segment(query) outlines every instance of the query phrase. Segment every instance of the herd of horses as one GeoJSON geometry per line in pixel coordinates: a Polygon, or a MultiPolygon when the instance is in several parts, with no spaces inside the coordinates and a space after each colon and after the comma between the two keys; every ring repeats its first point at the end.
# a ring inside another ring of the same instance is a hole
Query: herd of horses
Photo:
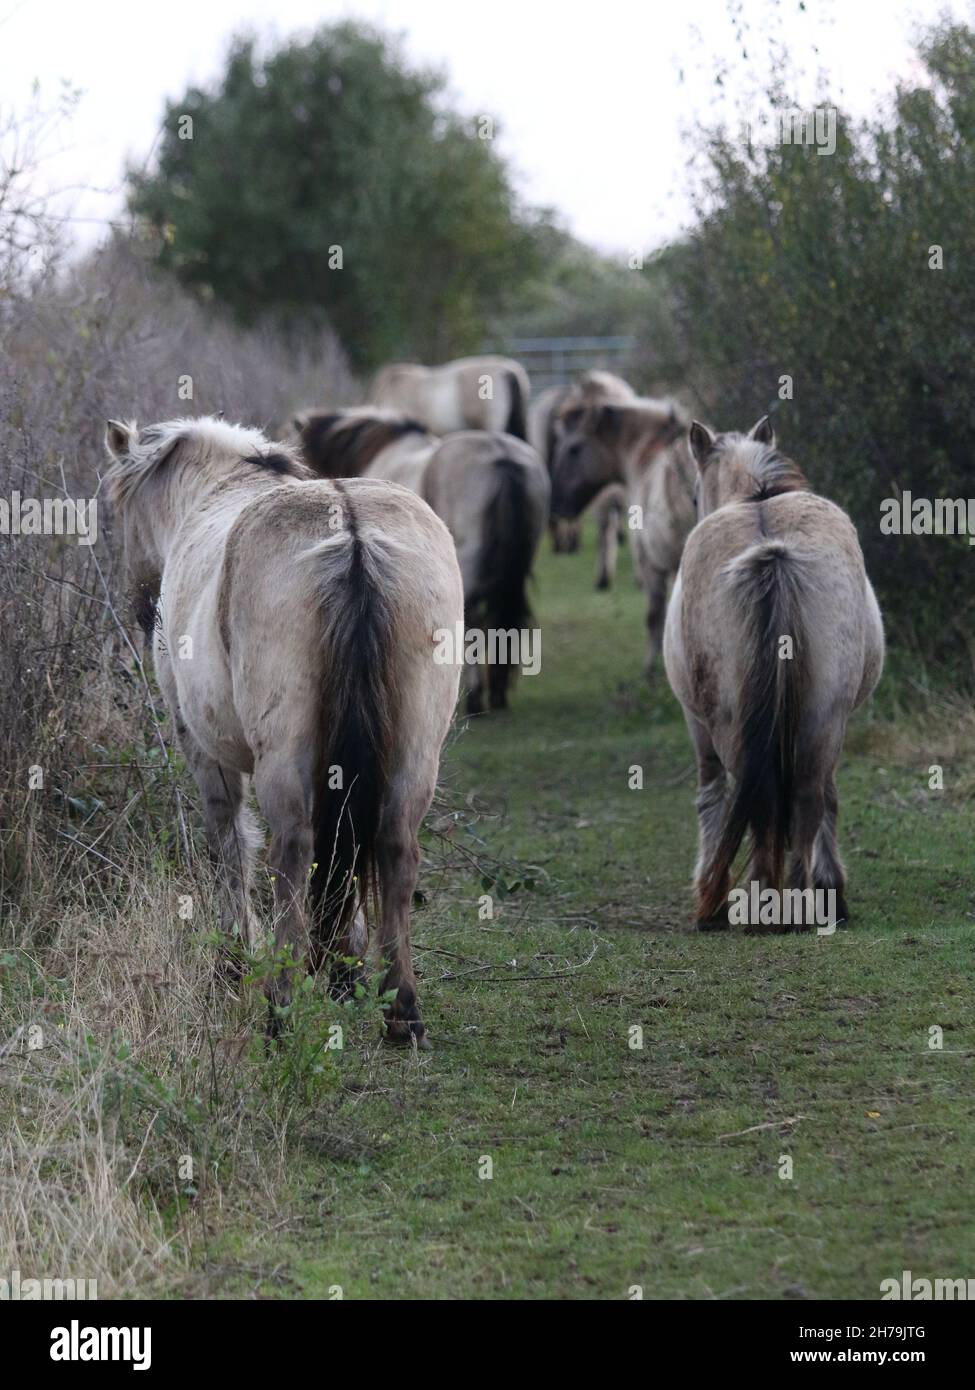
{"type": "Polygon", "coordinates": [[[360,981],[371,926],[384,966],[388,1042],[425,1047],[410,944],[410,911],[420,863],[418,832],[434,795],[440,757],[464,677],[468,713],[505,708],[515,663],[507,657],[486,665],[439,659],[441,633],[519,629],[530,621],[527,581],[547,526],[557,552],[577,549],[580,517],[591,508],[599,537],[597,587],[613,583],[620,535],[628,536],[647,607],[648,671],[661,653],[698,757],[699,854],[695,875],[697,925],[704,931],[727,926],[734,859],[750,832],[749,879],[764,889],[831,890],[846,917],[845,872],[836,846],[836,772],[848,716],[877,685],[883,661],[883,626],[853,526],[841,509],[810,491],[798,467],[779,451],[767,417],[746,434],[713,434],[672,400],[641,397],[621,378],[595,370],[530,402],[528,375],[513,359],[484,356],[430,368],[398,363],[378,372],[367,405],[312,408],[293,416],[282,442],[211,416],[150,424],[108,422],[109,480],[133,601],[184,756],[197,783],[220,892],[222,935],[253,952],[260,941],[250,890],[261,834],[250,804],[252,790],[269,829],[277,964],[266,986],[272,1036],[286,1020],[297,966],[329,970],[331,989],[342,998],[360,981]]]}

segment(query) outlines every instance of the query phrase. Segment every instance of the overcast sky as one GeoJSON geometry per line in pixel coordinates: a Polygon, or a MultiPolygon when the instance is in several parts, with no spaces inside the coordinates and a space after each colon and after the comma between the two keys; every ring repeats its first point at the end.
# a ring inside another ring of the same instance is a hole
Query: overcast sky
{"type": "Polygon", "coordinates": [[[651,249],[687,221],[687,149],[681,134],[698,118],[722,114],[732,120],[749,104],[755,80],[775,67],[769,44],[777,39],[806,78],[795,95],[797,105],[812,104],[817,71],[826,72],[832,94],[858,115],[873,112],[898,80],[918,73],[910,42],[917,28],[946,11],[973,20],[972,0],[747,0],[491,0],[179,0],[0,0],[0,104],[21,107],[35,78],[52,98],[65,78],[85,93],[58,152],[46,163],[46,177],[56,184],[91,184],[102,192],[74,195],[75,233],[89,240],[121,204],[120,180],[126,157],[144,160],[159,127],[165,97],[178,97],[189,83],[208,84],[219,72],[229,35],[247,25],[274,39],[341,17],[367,18],[404,35],[411,59],[445,66],[456,102],[463,111],[496,114],[503,123],[499,142],[516,170],[520,194],[529,202],[557,207],[575,234],[607,250],[651,249]],[[745,35],[738,40],[731,12],[742,11],[745,35]]]}

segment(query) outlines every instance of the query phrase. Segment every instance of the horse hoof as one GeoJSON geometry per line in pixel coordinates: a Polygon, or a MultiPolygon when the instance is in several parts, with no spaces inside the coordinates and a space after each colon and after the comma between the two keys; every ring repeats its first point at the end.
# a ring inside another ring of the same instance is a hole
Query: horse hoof
{"type": "Polygon", "coordinates": [[[727,930],[729,925],[726,913],[706,919],[698,919],[695,925],[698,932],[714,932],[727,930]]]}
{"type": "Polygon", "coordinates": [[[278,1012],[278,1006],[269,1003],[264,1039],[264,1045],[265,1055],[270,1056],[275,1044],[284,1043],[285,1024],[278,1012]]]}
{"type": "Polygon", "coordinates": [[[358,966],[341,966],[330,972],[329,985],[329,996],[334,1002],[343,1003],[357,997],[358,988],[366,986],[367,978],[364,970],[358,966]]]}
{"type": "Polygon", "coordinates": [[[597,591],[603,591],[607,590],[611,587],[609,578],[604,575],[600,575],[597,579],[595,587],[597,591]]]}
{"type": "Polygon", "coordinates": [[[418,1020],[391,1019],[387,1021],[383,1041],[389,1046],[401,1048],[415,1047],[419,1051],[432,1051],[423,1023],[418,1020]]]}

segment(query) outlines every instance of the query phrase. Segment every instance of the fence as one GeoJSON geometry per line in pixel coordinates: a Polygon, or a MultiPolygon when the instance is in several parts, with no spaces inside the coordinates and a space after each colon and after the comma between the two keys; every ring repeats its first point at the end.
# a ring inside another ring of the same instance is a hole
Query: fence
{"type": "Polygon", "coordinates": [[[550,386],[567,384],[583,371],[597,367],[605,368],[626,376],[635,364],[637,339],[626,336],[591,336],[587,337],[515,338],[498,350],[522,362],[530,374],[534,395],[550,386]]]}

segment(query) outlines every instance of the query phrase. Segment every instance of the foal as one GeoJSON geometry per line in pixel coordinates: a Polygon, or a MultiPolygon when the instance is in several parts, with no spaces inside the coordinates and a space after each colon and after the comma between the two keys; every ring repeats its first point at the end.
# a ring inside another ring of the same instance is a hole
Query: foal
{"type": "Polygon", "coordinates": [[[663,654],[670,683],[683,708],[698,760],[700,849],[695,878],[699,929],[725,927],[733,861],[747,829],[752,837],[750,880],[779,892],[785,874],[790,888],[803,892],[803,925],[812,925],[806,889],[834,890],[838,920],[847,917],[845,873],[836,844],[837,795],[835,774],[849,714],[869,696],[880,678],[884,652],[882,620],[853,525],[840,507],[810,492],[797,466],[778,452],[767,416],[747,434],[715,434],[695,421],[689,441],[698,468],[698,524],[688,538],[667,614],[663,654]],[[736,780],[733,794],[728,791],[728,774],[736,780]]]}
{"type": "MultiPolygon", "coordinates": [[[[276,944],[320,967],[330,955],[360,957],[365,951],[365,912],[369,902],[377,903],[380,950],[388,965],[383,991],[395,990],[386,1036],[393,1042],[424,1044],[410,949],[410,909],[419,863],[417,831],[434,793],[440,752],[457,696],[459,668],[434,661],[434,633],[463,619],[461,580],[450,534],[426,504],[400,486],[375,480],[314,481],[302,462],[258,432],[205,417],[148,426],[110,422],[105,442],[115,463],[108,480],[121,519],[126,562],[153,642],[156,672],[183,750],[200,790],[209,843],[220,874],[224,930],[238,932],[248,948],[257,944],[248,895],[258,837],[247,806],[250,778],[271,832],[270,864],[274,875],[276,944]]],[[[287,969],[268,983],[273,1033],[291,997],[291,972],[287,969]]]]}

